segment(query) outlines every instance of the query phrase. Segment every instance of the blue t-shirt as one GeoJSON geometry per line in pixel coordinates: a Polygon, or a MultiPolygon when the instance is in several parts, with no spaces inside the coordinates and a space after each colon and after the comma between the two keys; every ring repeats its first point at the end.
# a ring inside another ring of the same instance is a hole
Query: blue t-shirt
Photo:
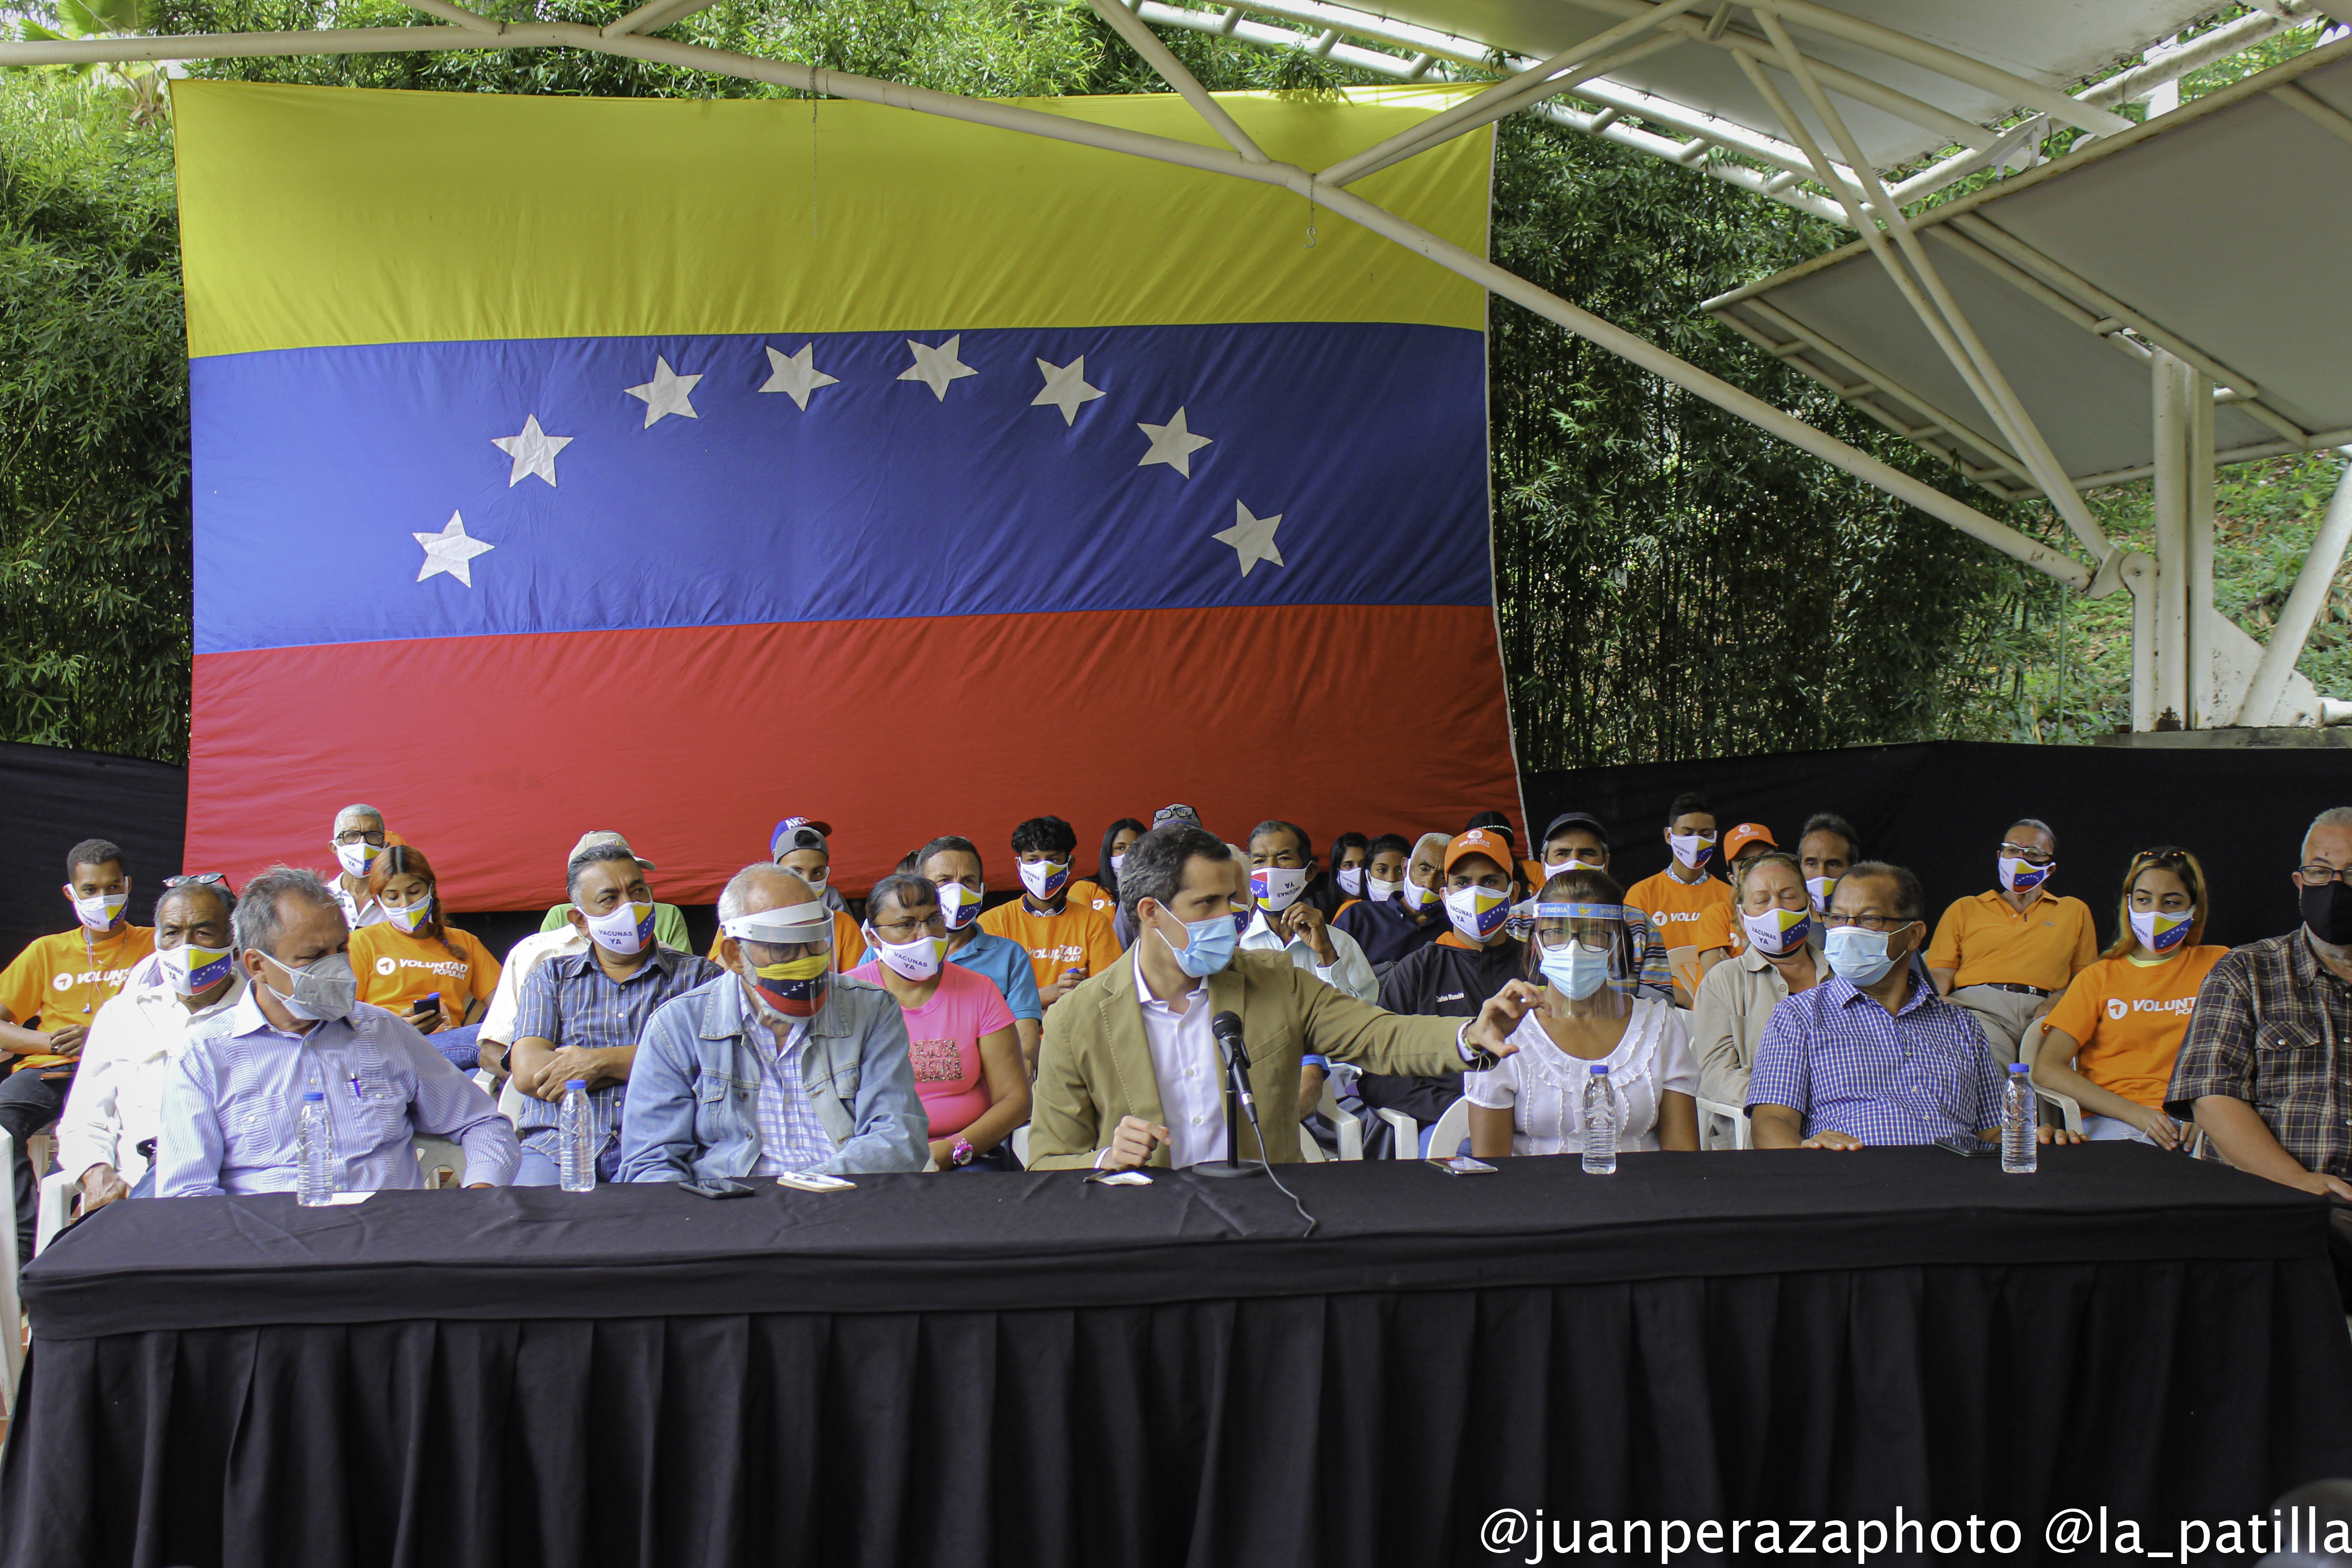
{"type": "Polygon", "coordinates": [[[1033,967],[1026,949],[1010,940],[983,931],[963,948],[950,955],[950,962],[990,978],[997,984],[1015,1019],[1042,1020],[1042,1005],[1033,967]]]}

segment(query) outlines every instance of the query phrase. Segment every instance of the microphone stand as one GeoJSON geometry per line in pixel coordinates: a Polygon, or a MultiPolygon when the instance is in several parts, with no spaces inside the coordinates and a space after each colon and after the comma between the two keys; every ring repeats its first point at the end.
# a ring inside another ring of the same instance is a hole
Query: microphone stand
{"type": "MultiPolygon", "coordinates": [[[[1203,1162],[1190,1168],[1194,1173],[1217,1178],[1257,1175],[1263,1166],[1242,1163],[1239,1146],[1239,1129],[1244,1114],[1264,1142],[1246,1074],[1249,1059],[1236,1018],[1228,1027],[1213,1028],[1225,1064],[1225,1107],[1227,1121],[1227,1154],[1223,1162],[1203,1162]]],[[[1223,1024],[1232,1015],[1221,1014],[1215,1023],[1223,1024]]]]}

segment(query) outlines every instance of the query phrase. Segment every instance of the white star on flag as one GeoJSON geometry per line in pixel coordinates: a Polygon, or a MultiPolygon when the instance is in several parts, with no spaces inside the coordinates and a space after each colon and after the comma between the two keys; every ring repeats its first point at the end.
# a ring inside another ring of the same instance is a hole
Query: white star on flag
{"type": "Polygon", "coordinates": [[[412,532],[412,536],[425,550],[425,559],[416,579],[419,584],[438,574],[449,574],[470,589],[470,562],[477,556],[496,548],[491,544],[467,536],[460,515],[454,511],[450,521],[437,532],[412,532]]]}
{"type": "Polygon", "coordinates": [[[1150,437],[1150,447],[1137,466],[1149,466],[1159,462],[1171,467],[1189,479],[1191,457],[1194,451],[1212,443],[1212,438],[1190,433],[1187,427],[1185,410],[1181,406],[1167,424],[1157,426],[1139,422],[1137,427],[1150,437]]]}
{"type": "Polygon", "coordinates": [[[815,369],[813,363],[813,342],[804,344],[794,353],[788,356],[771,346],[765,348],[772,370],[771,377],[759,390],[762,393],[783,393],[791,395],[800,408],[805,411],[812,393],[818,388],[837,384],[838,379],[815,369]]]}
{"type": "Polygon", "coordinates": [[[949,339],[944,345],[935,347],[907,340],[914,357],[914,363],[896,379],[903,381],[919,381],[929,386],[939,400],[943,402],[948,384],[952,381],[979,374],[975,370],[961,363],[959,357],[961,339],[959,335],[949,339]]]}
{"type": "Polygon", "coordinates": [[[1274,535],[1282,519],[1281,513],[1263,519],[1253,516],[1246,505],[1236,500],[1237,521],[1234,525],[1212,535],[1214,540],[1235,548],[1242,576],[1246,577],[1258,561],[1267,561],[1278,567],[1285,563],[1274,542],[1274,535]]]}
{"type": "Polygon", "coordinates": [[[1084,356],[1079,356],[1068,366],[1057,367],[1040,357],[1035,363],[1045,378],[1045,387],[1033,401],[1032,406],[1051,405],[1058,407],[1065,416],[1066,426],[1074,425],[1076,412],[1084,403],[1101,398],[1106,394],[1084,381],[1084,356]]]}
{"type": "Polygon", "coordinates": [[[557,484],[555,459],[560,451],[575,438],[551,436],[542,430],[534,415],[530,415],[522,431],[514,437],[492,438],[492,444],[511,458],[509,487],[534,474],[553,487],[557,484]]]}
{"type": "Polygon", "coordinates": [[[664,357],[657,356],[656,369],[653,381],[625,389],[625,394],[643,401],[648,405],[643,427],[648,427],[666,416],[674,414],[691,418],[699,417],[689,400],[689,394],[702,377],[699,374],[681,375],[673,371],[664,357]]]}

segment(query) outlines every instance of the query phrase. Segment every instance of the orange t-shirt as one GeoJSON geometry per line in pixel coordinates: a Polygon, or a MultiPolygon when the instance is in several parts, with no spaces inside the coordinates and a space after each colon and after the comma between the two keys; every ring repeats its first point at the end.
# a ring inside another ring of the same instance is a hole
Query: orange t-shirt
{"type": "MultiPolygon", "coordinates": [[[[858,921],[845,910],[834,911],[834,972],[845,974],[864,962],[866,950],[858,921]]],[[[718,946],[722,931],[714,941],[706,956],[713,963],[720,962],[718,946]]]]}
{"type": "Polygon", "coordinates": [[[1670,871],[1662,871],[1635,884],[1626,894],[1627,904],[1643,912],[1664,945],[1670,949],[1683,946],[1706,947],[1699,940],[1703,918],[1711,908],[1729,909],[1733,900],[1728,884],[1712,876],[1703,877],[1698,882],[1686,884],[1675,879],[1670,871]]]}
{"type": "Polygon", "coordinates": [[[2049,1025],[2077,1040],[2076,1069],[2100,1087],[2154,1110],[2163,1110],[2171,1075],[2200,988],[2210,971],[2229,950],[2217,944],[2194,947],[2158,963],[2135,963],[2128,956],[2098,960],[2075,975],[2048,1016],[2049,1025]]]}
{"type": "Polygon", "coordinates": [[[1704,910],[1692,929],[1694,933],[1687,941],[1700,953],[1727,948],[1732,956],[1743,953],[1746,945],[1745,930],[1735,904],[1727,900],[1704,910]]]}
{"type": "Polygon", "coordinates": [[[1108,919],[1114,919],[1117,901],[1096,882],[1084,879],[1074,879],[1066,887],[1066,904],[1072,907],[1085,906],[1101,913],[1108,919]]]}
{"type": "MultiPolygon", "coordinates": [[[[0,1004],[21,1026],[50,1030],[70,1024],[89,1025],[100,1006],[120,992],[130,970],[154,952],[154,929],[126,924],[109,935],[86,941],[84,927],[42,936],[26,946],[0,973],[0,1004]]],[[[16,1068],[47,1067],[76,1058],[43,1053],[16,1058],[16,1068]]]]}
{"type": "Polygon", "coordinates": [[[1075,967],[1089,976],[1101,973],[1121,953],[1109,914],[1066,897],[1063,914],[1050,917],[1030,913],[1025,900],[1017,898],[982,913],[978,921],[982,930],[1017,943],[1029,952],[1039,988],[1056,984],[1065,971],[1075,967]]]}
{"type": "Polygon", "coordinates": [[[405,1017],[415,1003],[436,992],[442,999],[442,1016],[453,1025],[462,1023],[474,998],[487,1005],[500,975],[501,964],[477,938],[462,930],[444,926],[448,943],[433,937],[404,932],[387,921],[364,926],[351,934],[349,958],[357,981],[357,999],[405,1017]]]}

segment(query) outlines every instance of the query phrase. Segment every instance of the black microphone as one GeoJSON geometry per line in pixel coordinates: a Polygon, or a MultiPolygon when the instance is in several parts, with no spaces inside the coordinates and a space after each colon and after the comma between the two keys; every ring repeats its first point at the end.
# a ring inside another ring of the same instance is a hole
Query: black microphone
{"type": "Polygon", "coordinates": [[[1236,1058],[1244,1068],[1251,1065],[1241,1023],[1235,1012],[1224,1011],[1214,1016],[1211,1024],[1213,1034],[1230,1059],[1236,1058]]]}

